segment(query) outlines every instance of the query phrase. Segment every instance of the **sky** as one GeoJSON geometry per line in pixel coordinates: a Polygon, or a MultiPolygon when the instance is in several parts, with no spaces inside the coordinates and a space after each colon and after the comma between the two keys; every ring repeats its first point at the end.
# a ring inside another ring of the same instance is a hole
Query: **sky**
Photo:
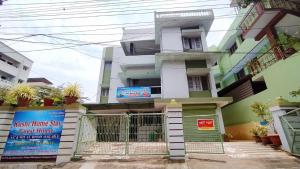
{"type": "Polygon", "coordinates": [[[154,11],[188,10],[199,9],[214,9],[215,20],[207,37],[208,46],[216,45],[220,42],[226,31],[214,31],[216,30],[227,30],[235,17],[235,10],[229,7],[230,0],[42,0],[7,0],[0,8],[0,40],[30,59],[34,61],[29,77],[44,77],[53,82],[55,86],[64,85],[71,83],[78,83],[81,87],[82,95],[90,99],[85,102],[96,102],[96,96],[103,47],[114,45],[119,45],[122,34],[122,27],[128,28],[146,28],[153,27],[154,11]]]}

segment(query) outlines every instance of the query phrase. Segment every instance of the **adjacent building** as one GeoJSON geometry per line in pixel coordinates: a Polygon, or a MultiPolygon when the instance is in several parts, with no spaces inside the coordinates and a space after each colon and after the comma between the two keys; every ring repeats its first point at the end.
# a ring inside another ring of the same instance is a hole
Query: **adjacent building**
{"type": "Polygon", "coordinates": [[[218,59],[218,65],[214,67],[215,73],[216,84],[218,88],[218,95],[222,97],[226,96],[233,97],[233,103],[227,106],[222,109],[226,130],[230,133],[237,139],[251,139],[250,129],[256,125],[259,120],[250,109],[250,105],[256,102],[271,104],[275,98],[280,96],[293,101],[297,100],[288,94],[292,91],[297,90],[300,86],[299,66],[300,64],[300,26],[296,23],[300,23],[300,12],[299,2],[275,0],[264,0],[249,4],[246,8],[240,8],[237,1],[233,0],[231,5],[237,9],[239,17],[235,19],[228,31],[219,45],[219,51],[228,51],[223,56],[218,59]]]}
{"type": "Polygon", "coordinates": [[[36,78],[28,78],[27,80],[27,84],[31,86],[39,86],[44,87],[42,86],[47,87],[54,85],[53,84],[53,83],[47,79],[43,77],[40,77],[36,78]]]}
{"type": "Polygon", "coordinates": [[[29,59],[5,44],[1,42],[0,43],[0,86],[10,86],[17,83],[23,83],[27,81],[28,76],[30,72],[33,61],[29,59]]]}

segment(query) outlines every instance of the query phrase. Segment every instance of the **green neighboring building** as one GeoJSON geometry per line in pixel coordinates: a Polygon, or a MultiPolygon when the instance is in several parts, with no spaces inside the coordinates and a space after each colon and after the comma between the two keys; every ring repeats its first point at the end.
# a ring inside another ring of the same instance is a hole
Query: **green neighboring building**
{"type": "Polygon", "coordinates": [[[240,8],[237,2],[234,0],[231,5],[239,11],[239,16],[234,21],[218,47],[219,51],[228,51],[218,61],[218,65],[214,67],[215,77],[219,97],[233,97],[233,102],[222,109],[226,131],[234,136],[234,139],[252,139],[249,130],[252,128],[260,121],[250,109],[250,105],[256,102],[261,102],[269,105],[276,98],[280,96],[291,101],[299,101],[299,98],[294,98],[288,93],[300,87],[300,52],[300,26],[295,24],[300,22],[299,4],[289,1],[262,0],[255,3],[249,4],[247,8],[240,8]]]}

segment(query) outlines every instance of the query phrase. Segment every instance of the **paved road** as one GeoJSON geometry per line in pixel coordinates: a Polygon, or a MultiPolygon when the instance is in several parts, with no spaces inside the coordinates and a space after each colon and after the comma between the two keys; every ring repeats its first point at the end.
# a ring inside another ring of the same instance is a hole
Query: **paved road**
{"type": "MultiPolygon", "coordinates": [[[[285,152],[279,150],[275,150],[268,146],[264,146],[251,142],[232,142],[224,144],[225,154],[218,155],[210,154],[188,154],[185,163],[176,162],[172,162],[165,158],[159,157],[129,157],[131,158],[124,157],[114,158],[106,156],[91,156],[85,157],[85,160],[69,163],[63,166],[57,167],[27,167],[23,164],[19,165],[23,169],[87,169],[300,169],[300,159],[290,155],[285,152]]],[[[12,169],[16,168],[11,165],[0,164],[0,169],[12,169]]]]}

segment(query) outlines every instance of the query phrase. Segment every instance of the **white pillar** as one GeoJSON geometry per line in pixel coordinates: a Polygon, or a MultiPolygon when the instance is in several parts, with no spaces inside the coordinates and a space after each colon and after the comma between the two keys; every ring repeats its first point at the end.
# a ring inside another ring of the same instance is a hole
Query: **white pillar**
{"type": "Polygon", "coordinates": [[[275,107],[271,107],[270,110],[271,111],[274,122],[274,126],[279,136],[282,143],[282,147],[285,151],[290,152],[291,152],[289,144],[283,128],[282,125],[280,118],[280,116],[285,115],[287,112],[291,110],[296,109],[296,107],[287,107],[273,106],[275,107]]]}
{"type": "Polygon", "coordinates": [[[225,134],[225,130],[223,118],[221,109],[222,108],[218,107],[217,106],[216,113],[218,117],[219,125],[221,134],[225,134]]]}
{"type": "Polygon", "coordinates": [[[204,53],[206,51],[208,51],[207,41],[206,40],[206,36],[205,29],[203,27],[199,27],[199,28],[201,32],[201,40],[203,48],[204,53]]]}
{"type": "Polygon", "coordinates": [[[182,107],[174,106],[167,106],[165,110],[167,118],[167,130],[168,146],[170,158],[172,160],[184,160],[185,158],[185,147],[184,136],[182,114],[182,107]]]}

